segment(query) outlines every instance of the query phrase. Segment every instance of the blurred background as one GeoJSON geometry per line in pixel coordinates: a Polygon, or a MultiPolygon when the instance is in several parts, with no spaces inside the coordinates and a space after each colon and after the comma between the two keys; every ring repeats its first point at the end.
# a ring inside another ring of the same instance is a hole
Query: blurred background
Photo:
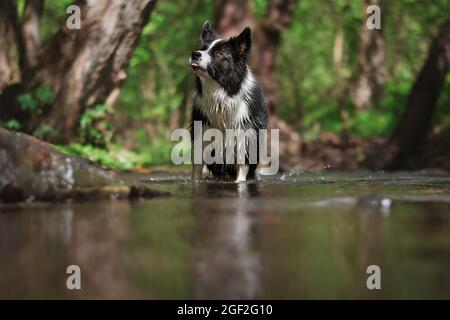
{"type": "Polygon", "coordinates": [[[349,0],[190,0],[82,1],[60,0],[2,0],[0,4],[0,119],[2,127],[28,133],[55,144],[63,152],[81,155],[110,168],[125,170],[146,168],[159,165],[170,166],[171,143],[170,134],[173,129],[187,126],[195,77],[186,63],[190,53],[196,48],[204,21],[209,20],[215,29],[224,36],[234,35],[250,24],[253,32],[253,69],[264,86],[271,127],[280,129],[280,154],[282,167],[309,170],[340,169],[450,169],[450,38],[450,2],[446,0],[423,1],[403,0],[390,1],[374,0],[353,1],[349,0]],[[381,7],[382,30],[368,30],[366,9],[371,3],[381,7]],[[65,23],[75,12],[66,10],[73,3],[81,9],[81,29],[70,30],[65,23]]]}

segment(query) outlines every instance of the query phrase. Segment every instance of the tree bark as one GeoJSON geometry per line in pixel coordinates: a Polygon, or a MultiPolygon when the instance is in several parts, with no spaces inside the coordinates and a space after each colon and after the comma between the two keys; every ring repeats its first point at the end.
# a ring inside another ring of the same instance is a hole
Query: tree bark
{"type": "Polygon", "coordinates": [[[405,161],[416,149],[425,138],[429,132],[434,111],[441,91],[444,85],[447,74],[450,68],[450,13],[440,28],[438,34],[431,45],[429,51],[427,58],[413,86],[407,101],[406,110],[402,119],[384,149],[384,156],[377,162],[379,167],[383,167],[387,169],[399,169],[405,161]]]}
{"type": "Polygon", "coordinates": [[[22,33],[24,41],[26,52],[26,57],[28,66],[32,67],[36,64],[39,51],[40,47],[40,23],[43,11],[44,5],[44,0],[27,0],[26,2],[22,20],[22,33]]]}
{"type": "MultiPolygon", "coordinates": [[[[364,110],[368,107],[376,104],[382,96],[386,77],[385,58],[385,49],[382,29],[377,29],[371,30],[367,28],[365,19],[363,17],[359,35],[359,53],[358,66],[355,81],[355,88],[353,94],[353,99],[358,111],[364,110]]],[[[373,5],[378,5],[381,9],[381,17],[384,18],[383,4],[384,0],[365,0],[362,7],[362,16],[367,17],[366,11],[368,6],[373,5]]]]}
{"type": "Polygon", "coordinates": [[[11,0],[2,0],[0,3],[0,94],[9,84],[20,82],[22,77],[21,72],[26,66],[26,62],[23,53],[23,42],[20,33],[20,28],[18,20],[17,7],[15,1],[11,0]]]}
{"type": "Polygon", "coordinates": [[[275,76],[275,61],[278,47],[280,43],[281,34],[291,23],[296,2],[296,0],[275,0],[270,3],[264,19],[256,24],[255,40],[258,50],[254,57],[254,61],[255,71],[262,83],[265,90],[266,98],[266,102],[269,113],[274,114],[279,103],[279,99],[278,88],[275,76]]]}
{"type": "Polygon", "coordinates": [[[15,42],[13,30],[11,24],[4,8],[4,3],[1,3],[0,6],[0,94],[8,84],[13,81],[14,75],[13,77],[14,50],[16,42],[15,42]]]}
{"type": "Polygon", "coordinates": [[[32,76],[27,83],[27,88],[34,88],[45,84],[56,94],[50,113],[44,121],[59,131],[58,142],[69,142],[75,138],[80,116],[86,110],[100,103],[113,104],[118,96],[121,84],[127,75],[128,64],[141,32],[147,22],[157,0],[142,0],[132,1],[122,0],[87,2],[79,0],[75,3],[81,8],[81,30],[70,30],[64,25],[59,31],[50,45],[42,52],[42,58],[36,65],[32,76]]]}
{"type": "Polygon", "coordinates": [[[344,79],[342,72],[342,67],[344,55],[344,44],[345,35],[343,22],[341,18],[343,14],[343,9],[339,7],[336,3],[331,0],[327,0],[327,4],[330,10],[332,20],[336,31],[333,49],[333,66],[335,79],[334,82],[333,94],[334,94],[342,121],[344,130],[348,129],[350,121],[350,117],[347,106],[348,102],[348,94],[349,88],[347,79],[344,79]]]}
{"type": "Polygon", "coordinates": [[[245,27],[249,26],[253,27],[254,18],[250,9],[248,0],[215,0],[214,5],[216,28],[217,32],[224,37],[229,37],[238,35],[245,27]]]}

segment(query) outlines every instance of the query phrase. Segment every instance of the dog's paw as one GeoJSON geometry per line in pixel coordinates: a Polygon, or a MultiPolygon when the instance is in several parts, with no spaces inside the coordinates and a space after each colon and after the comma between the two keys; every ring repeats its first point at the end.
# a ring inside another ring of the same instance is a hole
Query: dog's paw
{"type": "Polygon", "coordinates": [[[203,179],[201,178],[191,178],[191,182],[194,183],[198,183],[202,182],[203,179]]]}
{"type": "Polygon", "coordinates": [[[246,178],[244,177],[239,177],[233,182],[238,183],[246,182],[246,178]]]}
{"type": "Polygon", "coordinates": [[[245,165],[239,165],[238,168],[237,175],[237,179],[236,177],[235,183],[239,183],[247,181],[246,180],[247,175],[249,171],[249,166],[245,165]]]}

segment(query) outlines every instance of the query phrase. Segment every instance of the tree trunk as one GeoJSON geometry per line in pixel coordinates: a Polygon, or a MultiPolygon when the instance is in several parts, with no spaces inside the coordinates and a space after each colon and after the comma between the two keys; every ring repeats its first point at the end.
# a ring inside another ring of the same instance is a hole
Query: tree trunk
{"type": "Polygon", "coordinates": [[[28,66],[32,67],[36,64],[39,51],[40,47],[40,37],[39,39],[40,23],[44,6],[44,0],[27,0],[24,11],[22,21],[22,32],[26,53],[26,57],[28,66]]]}
{"type": "Polygon", "coordinates": [[[17,9],[15,2],[11,0],[2,0],[0,3],[0,93],[9,85],[13,83],[17,83],[21,81],[21,69],[25,62],[22,53],[21,47],[22,43],[20,35],[19,28],[17,9]]]}
{"type": "Polygon", "coordinates": [[[385,156],[380,159],[378,167],[383,167],[387,169],[398,169],[426,137],[430,129],[432,117],[441,91],[450,68],[450,14],[449,14],[430,47],[427,58],[412,88],[407,102],[405,114],[390,139],[384,150],[385,156]]]}
{"type": "Polygon", "coordinates": [[[327,4],[330,10],[332,20],[336,31],[333,49],[333,66],[335,79],[334,82],[333,94],[336,100],[344,130],[348,129],[350,121],[350,117],[347,106],[348,104],[348,83],[342,74],[342,67],[344,55],[344,43],[345,35],[343,22],[341,18],[343,14],[343,9],[339,7],[337,3],[331,0],[327,0],[327,4]]]}
{"type": "Polygon", "coordinates": [[[2,3],[0,5],[0,93],[7,85],[12,82],[14,77],[13,68],[14,60],[15,44],[16,44],[12,27],[2,3]]]}
{"type": "MultiPolygon", "coordinates": [[[[382,29],[377,29],[371,30],[366,27],[366,18],[363,18],[359,35],[359,56],[355,84],[355,88],[353,94],[353,101],[359,111],[376,104],[383,94],[383,89],[386,77],[385,60],[385,54],[384,41],[382,33],[382,29]]],[[[381,9],[381,17],[384,17],[383,4],[383,0],[365,0],[362,7],[363,17],[367,17],[366,11],[368,6],[373,5],[378,5],[381,9]]]]}
{"type": "Polygon", "coordinates": [[[246,27],[249,26],[253,27],[254,18],[250,9],[248,0],[215,0],[214,4],[216,27],[217,32],[224,37],[229,37],[237,35],[246,27]]]}
{"type": "Polygon", "coordinates": [[[274,115],[279,102],[278,87],[275,76],[275,62],[277,50],[280,43],[281,34],[288,26],[291,23],[296,2],[296,0],[276,0],[271,1],[263,20],[255,24],[256,28],[255,33],[255,42],[257,50],[254,56],[254,63],[255,71],[259,78],[265,90],[266,102],[269,113],[274,115]]]}
{"type": "Polygon", "coordinates": [[[105,0],[99,0],[95,2],[76,1],[81,10],[81,30],[69,30],[65,25],[61,28],[48,48],[43,51],[42,58],[35,67],[33,74],[27,84],[27,88],[35,88],[45,83],[55,94],[55,99],[50,113],[45,121],[59,131],[58,142],[69,142],[76,136],[80,115],[86,110],[100,103],[114,103],[118,95],[122,81],[126,78],[128,64],[142,29],[147,22],[157,0],[138,0],[134,1],[120,0],[109,1],[105,0]]]}

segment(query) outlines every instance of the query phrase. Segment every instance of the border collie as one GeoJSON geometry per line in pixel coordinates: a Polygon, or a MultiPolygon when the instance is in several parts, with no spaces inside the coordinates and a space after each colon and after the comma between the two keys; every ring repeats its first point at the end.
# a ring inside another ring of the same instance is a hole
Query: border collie
{"type": "MultiPolygon", "coordinates": [[[[267,117],[262,88],[250,69],[249,64],[251,45],[251,30],[247,27],[238,36],[223,40],[211,27],[207,20],[203,26],[199,49],[191,54],[189,61],[190,66],[196,74],[196,89],[194,90],[191,120],[191,139],[194,143],[194,123],[200,120],[203,132],[208,129],[218,129],[224,134],[228,129],[241,130],[252,133],[249,139],[253,139],[257,146],[257,158],[255,162],[249,160],[248,140],[246,140],[244,148],[237,150],[232,163],[228,162],[216,163],[206,165],[215,178],[228,179],[233,179],[237,182],[242,182],[254,177],[259,157],[259,129],[267,129],[267,117]],[[245,155],[245,162],[237,162],[236,153],[244,149],[245,155]]],[[[192,180],[201,179],[205,163],[201,164],[193,164],[192,180]]]]}

